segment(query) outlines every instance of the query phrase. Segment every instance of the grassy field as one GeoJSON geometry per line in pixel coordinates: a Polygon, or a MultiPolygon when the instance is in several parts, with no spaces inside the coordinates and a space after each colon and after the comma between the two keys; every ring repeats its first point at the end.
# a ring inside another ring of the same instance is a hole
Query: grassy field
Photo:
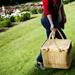
{"type": "Polygon", "coordinates": [[[67,17],[67,23],[66,23],[64,32],[65,32],[68,38],[72,40],[73,46],[72,50],[73,54],[72,58],[73,58],[72,64],[71,68],[67,70],[55,69],[49,69],[45,71],[42,71],[36,68],[35,66],[36,58],[39,52],[41,46],[44,41],[45,41],[46,37],[45,30],[42,26],[40,22],[40,19],[41,15],[38,15],[38,17],[34,19],[32,19],[28,21],[18,24],[20,25],[15,26],[4,32],[0,33],[0,75],[74,75],[75,73],[75,2],[72,3],[67,5],[65,5],[65,9],[67,17]]]}

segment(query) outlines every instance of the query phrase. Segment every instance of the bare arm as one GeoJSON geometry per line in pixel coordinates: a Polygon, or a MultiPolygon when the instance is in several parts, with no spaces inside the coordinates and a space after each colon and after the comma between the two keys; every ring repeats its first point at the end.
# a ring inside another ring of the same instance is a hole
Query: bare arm
{"type": "Polygon", "coordinates": [[[53,25],[52,17],[49,13],[47,16],[47,17],[51,25],[51,28],[54,28],[54,23],[53,25]]]}
{"type": "Polygon", "coordinates": [[[49,21],[49,22],[51,25],[50,30],[52,31],[56,31],[56,27],[55,29],[54,26],[52,19],[52,17],[49,13],[47,16],[47,17],[49,21]]]}

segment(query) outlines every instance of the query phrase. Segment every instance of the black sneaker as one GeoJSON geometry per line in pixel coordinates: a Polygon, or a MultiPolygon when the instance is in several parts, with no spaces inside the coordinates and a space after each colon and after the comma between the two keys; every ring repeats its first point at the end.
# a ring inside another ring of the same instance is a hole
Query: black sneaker
{"type": "Polygon", "coordinates": [[[41,62],[37,62],[36,66],[40,69],[43,70],[45,70],[45,68],[41,62]]]}

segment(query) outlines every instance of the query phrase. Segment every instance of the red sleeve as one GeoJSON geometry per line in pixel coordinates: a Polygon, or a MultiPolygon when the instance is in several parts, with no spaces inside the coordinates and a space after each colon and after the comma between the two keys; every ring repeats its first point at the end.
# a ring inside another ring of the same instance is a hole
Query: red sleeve
{"type": "Polygon", "coordinates": [[[43,13],[46,15],[51,14],[51,9],[50,9],[48,0],[42,0],[43,4],[43,13]]]}

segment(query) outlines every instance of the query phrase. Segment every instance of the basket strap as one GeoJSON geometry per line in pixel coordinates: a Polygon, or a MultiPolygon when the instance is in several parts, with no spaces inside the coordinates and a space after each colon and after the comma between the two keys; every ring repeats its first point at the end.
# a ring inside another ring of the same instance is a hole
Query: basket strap
{"type": "MultiPolygon", "coordinates": [[[[55,31],[52,31],[49,36],[49,39],[51,39],[51,36],[53,40],[55,36],[55,31]]],[[[62,39],[64,39],[64,38],[59,30],[57,29],[58,32],[62,39]]]]}
{"type": "Polygon", "coordinates": [[[59,30],[57,29],[58,32],[62,39],[64,39],[64,38],[59,30]]]}
{"type": "Polygon", "coordinates": [[[53,31],[52,31],[49,36],[49,39],[51,39],[51,36],[53,40],[55,36],[55,32],[53,31]]]}

